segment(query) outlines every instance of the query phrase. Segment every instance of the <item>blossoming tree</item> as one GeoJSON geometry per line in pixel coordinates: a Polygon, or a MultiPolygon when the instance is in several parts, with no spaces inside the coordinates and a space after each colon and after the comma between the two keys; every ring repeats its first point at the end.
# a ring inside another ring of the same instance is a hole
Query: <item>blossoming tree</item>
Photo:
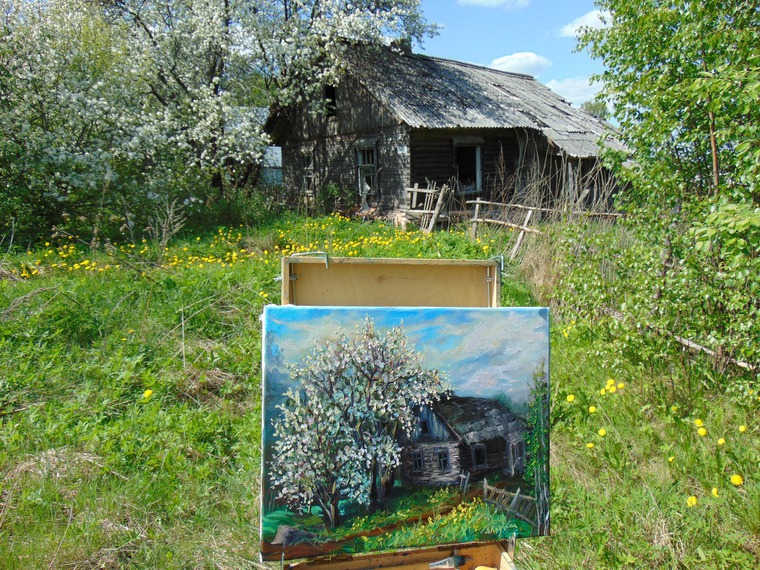
{"type": "Polygon", "coordinates": [[[260,107],[303,100],[340,75],[341,50],[347,41],[375,44],[402,37],[420,40],[434,29],[421,17],[418,0],[255,0],[105,0],[96,4],[87,0],[0,0],[0,236],[6,219],[27,220],[30,227],[64,225],[67,219],[88,223],[108,209],[150,209],[166,200],[195,198],[191,203],[234,199],[243,188],[250,192],[259,158],[266,143],[260,107]],[[16,199],[21,190],[33,199],[16,199]]]}
{"type": "Polygon", "coordinates": [[[287,392],[288,401],[279,407],[281,414],[274,422],[272,481],[280,499],[295,509],[307,510],[314,505],[320,506],[326,526],[334,529],[340,522],[339,501],[347,499],[363,505],[374,506],[385,497],[394,483],[393,474],[400,461],[401,449],[397,440],[403,430],[411,430],[414,407],[429,404],[445,395],[449,388],[442,372],[422,368],[420,355],[409,346],[401,328],[394,328],[383,335],[377,332],[372,321],[367,319],[352,339],[341,331],[336,339],[317,345],[302,367],[291,367],[291,377],[298,387],[287,392]]]}

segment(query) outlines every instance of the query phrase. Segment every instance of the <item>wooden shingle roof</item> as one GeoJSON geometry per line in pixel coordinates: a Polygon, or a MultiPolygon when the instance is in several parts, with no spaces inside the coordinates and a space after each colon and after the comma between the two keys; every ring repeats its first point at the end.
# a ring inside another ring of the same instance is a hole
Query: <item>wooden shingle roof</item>
{"type": "Polygon", "coordinates": [[[499,436],[506,439],[509,433],[523,428],[524,424],[510,411],[495,399],[457,396],[451,396],[440,400],[433,405],[434,411],[456,435],[468,445],[489,440],[499,436]]]}
{"type": "MultiPolygon", "coordinates": [[[[599,139],[612,133],[609,125],[577,108],[528,75],[506,72],[466,63],[383,48],[379,49],[355,48],[347,51],[348,71],[404,123],[413,128],[436,129],[485,129],[522,128],[540,131],[567,155],[573,157],[588,157],[599,156],[599,139]]],[[[612,138],[606,143],[613,148],[624,149],[619,141],[612,138]]]]}

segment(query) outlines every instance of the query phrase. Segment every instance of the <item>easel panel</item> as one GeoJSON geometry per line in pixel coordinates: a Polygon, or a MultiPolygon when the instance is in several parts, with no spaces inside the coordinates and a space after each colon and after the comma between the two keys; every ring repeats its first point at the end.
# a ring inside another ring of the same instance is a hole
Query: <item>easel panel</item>
{"type": "Polygon", "coordinates": [[[457,566],[458,570],[474,570],[480,566],[502,570],[513,570],[512,553],[500,542],[490,544],[475,544],[456,547],[444,546],[428,549],[383,554],[348,557],[331,557],[295,563],[286,565],[287,570],[362,570],[373,569],[396,570],[430,570],[430,564],[441,560],[455,553],[466,558],[464,564],[457,566]]]}
{"type": "Polygon", "coordinates": [[[500,267],[498,262],[493,260],[368,259],[300,257],[283,258],[282,304],[308,305],[371,306],[415,306],[468,307],[495,307],[500,305],[500,267]]]}

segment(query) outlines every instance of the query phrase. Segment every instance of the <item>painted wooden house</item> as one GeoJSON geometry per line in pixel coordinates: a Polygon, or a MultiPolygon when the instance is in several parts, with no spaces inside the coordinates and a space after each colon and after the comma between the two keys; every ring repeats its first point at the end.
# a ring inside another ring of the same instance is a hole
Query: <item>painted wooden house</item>
{"type": "Polygon", "coordinates": [[[415,411],[415,424],[413,430],[402,438],[401,471],[402,478],[408,483],[433,486],[457,485],[461,473],[469,474],[473,481],[489,473],[500,472],[509,477],[516,477],[522,474],[524,467],[525,446],[523,436],[527,425],[497,400],[485,398],[451,396],[427,407],[421,407],[415,411]]]}
{"type": "MultiPolygon", "coordinates": [[[[406,187],[451,184],[461,198],[480,196],[508,199],[525,191],[536,172],[548,194],[547,201],[565,194],[588,201],[610,184],[610,174],[599,169],[599,139],[610,134],[609,126],[572,105],[528,75],[509,73],[466,63],[425,56],[390,48],[346,47],[346,72],[339,84],[324,86],[323,93],[326,111],[316,117],[301,106],[274,111],[266,125],[275,143],[282,146],[284,184],[312,195],[328,183],[366,193],[370,202],[390,209],[404,202],[406,187]]],[[[623,148],[613,137],[606,143],[615,148],[623,148]]]]}

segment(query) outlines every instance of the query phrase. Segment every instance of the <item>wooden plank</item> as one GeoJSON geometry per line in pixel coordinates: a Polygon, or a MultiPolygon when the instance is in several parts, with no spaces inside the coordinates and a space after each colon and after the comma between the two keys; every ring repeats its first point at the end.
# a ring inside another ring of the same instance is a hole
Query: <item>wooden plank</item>
{"type": "MultiPolygon", "coordinates": [[[[517,240],[509,257],[510,261],[514,260],[518,252],[524,238],[525,232],[521,230],[517,240]]],[[[525,227],[527,227],[531,217],[533,213],[533,210],[529,210],[526,216],[522,225],[525,227]]]]}
{"type": "Polygon", "coordinates": [[[500,306],[501,285],[499,263],[495,260],[464,260],[331,258],[326,262],[324,257],[291,257],[282,259],[282,304],[356,306],[421,306],[488,307],[500,306]]]}
{"type": "Polygon", "coordinates": [[[527,228],[527,227],[500,220],[496,220],[483,218],[472,219],[471,222],[486,223],[504,226],[509,227],[537,235],[543,235],[543,232],[532,228],[527,228]]]}
{"type": "Polygon", "coordinates": [[[473,570],[479,566],[510,569],[510,566],[502,567],[502,563],[511,563],[512,559],[505,546],[499,543],[471,544],[456,546],[444,546],[420,550],[371,555],[348,557],[329,557],[285,565],[290,570],[316,570],[320,569],[339,570],[359,570],[372,569],[399,570],[429,570],[431,564],[454,554],[465,557],[464,565],[458,566],[458,570],[473,570]]]}
{"type": "Polygon", "coordinates": [[[440,190],[435,208],[430,220],[429,224],[426,230],[422,230],[426,232],[424,233],[430,234],[434,229],[442,209],[445,198],[448,192],[448,185],[443,185],[440,190]]]}
{"type": "Polygon", "coordinates": [[[518,204],[509,204],[485,201],[479,198],[478,199],[465,202],[468,205],[482,205],[495,206],[504,209],[514,209],[529,210],[546,213],[554,213],[569,214],[583,216],[599,217],[620,218],[625,216],[619,213],[605,212],[579,211],[570,211],[558,209],[535,207],[518,204]]]}

